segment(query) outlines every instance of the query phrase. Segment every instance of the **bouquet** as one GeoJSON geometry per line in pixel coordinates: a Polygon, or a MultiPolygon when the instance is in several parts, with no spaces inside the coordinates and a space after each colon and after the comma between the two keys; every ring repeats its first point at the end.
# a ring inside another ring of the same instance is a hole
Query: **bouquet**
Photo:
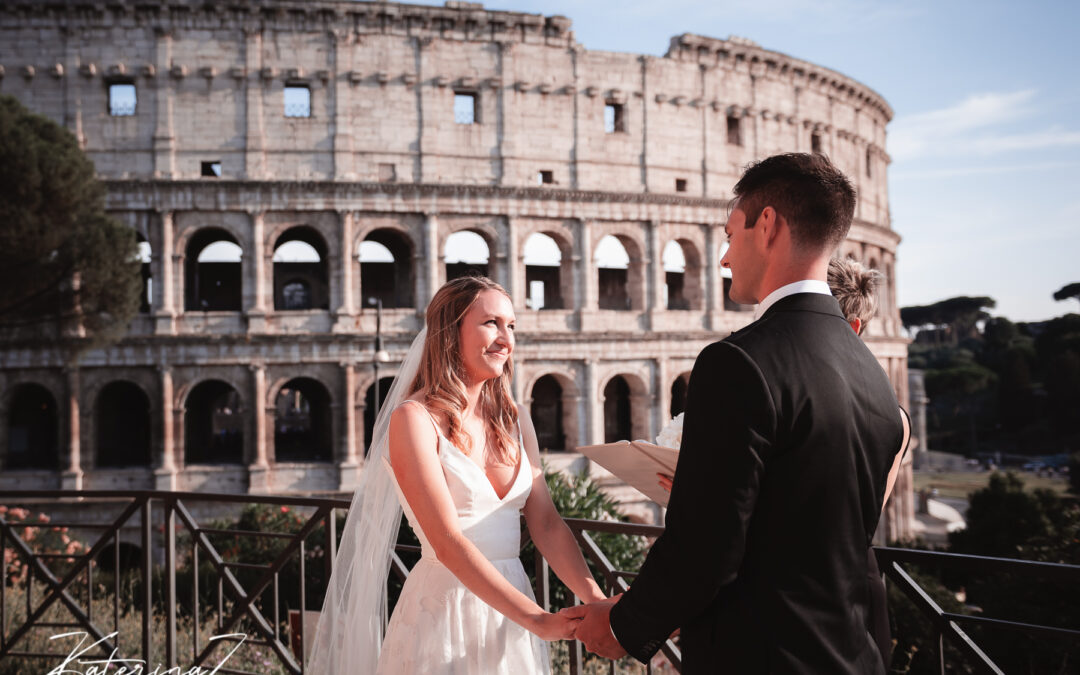
{"type": "Polygon", "coordinates": [[[656,445],[675,449],[679,449],[681,445],[684,413],[679,413],[664,427],[656,438],[656,445]]]}

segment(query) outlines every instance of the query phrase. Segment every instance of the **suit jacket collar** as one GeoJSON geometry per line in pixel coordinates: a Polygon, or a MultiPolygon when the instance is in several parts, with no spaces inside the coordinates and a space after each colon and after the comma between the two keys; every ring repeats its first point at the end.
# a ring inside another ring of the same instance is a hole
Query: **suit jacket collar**
{"type": "Polygon", "coordinates": [[[844,316],[840,310],[837,300],[833,296],[817,293],[798,293],[782,298],[769,307],[759,320],[763,320],[778,312],[799,311],[815,312],[835,316],[844,320],[844,316]]]}

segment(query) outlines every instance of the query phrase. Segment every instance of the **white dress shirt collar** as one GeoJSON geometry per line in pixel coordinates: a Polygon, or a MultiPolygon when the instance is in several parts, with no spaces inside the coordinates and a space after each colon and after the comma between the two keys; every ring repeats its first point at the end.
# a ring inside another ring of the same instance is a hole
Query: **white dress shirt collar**
{"type": "Polygon", "coordinates": [[[754,320],[759,320],[773,304],[785,297],[799,293],[817,293],[831,296],[830,288],[826,282],[818,280],[801,280],[783,286],[774,290],[761,301],[755,309],[754,320]]]}

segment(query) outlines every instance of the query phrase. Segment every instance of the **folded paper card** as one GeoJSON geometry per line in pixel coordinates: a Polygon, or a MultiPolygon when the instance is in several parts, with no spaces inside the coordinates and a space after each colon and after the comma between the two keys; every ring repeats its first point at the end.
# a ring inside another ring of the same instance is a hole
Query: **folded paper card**
{"type": "Polygon", "coordinates": [[[641,440],[635,440],[580,447],[577,450],[596,463],[662,506],[666,506],[670,494],[659,485],[658,473],[674,475],[679,451],[674,448],[664,447],[641,440]]]}

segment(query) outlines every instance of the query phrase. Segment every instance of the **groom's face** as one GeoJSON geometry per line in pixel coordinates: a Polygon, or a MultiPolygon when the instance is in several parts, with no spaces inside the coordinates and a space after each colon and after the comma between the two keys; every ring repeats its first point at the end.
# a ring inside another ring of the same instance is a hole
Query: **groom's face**
{"type": "Polygon", "coordinates": [[[742,304],[754,304],[760,301],[757,290],[760,284],[763,267],[755,242],[755,229],[747,229],[746,214],[737,204],[732,210],[724,229],[729,246],[721,262],[721,266],[730,269],[732,274],[732,283],[729,294],[733,301],[742,304]]]}

